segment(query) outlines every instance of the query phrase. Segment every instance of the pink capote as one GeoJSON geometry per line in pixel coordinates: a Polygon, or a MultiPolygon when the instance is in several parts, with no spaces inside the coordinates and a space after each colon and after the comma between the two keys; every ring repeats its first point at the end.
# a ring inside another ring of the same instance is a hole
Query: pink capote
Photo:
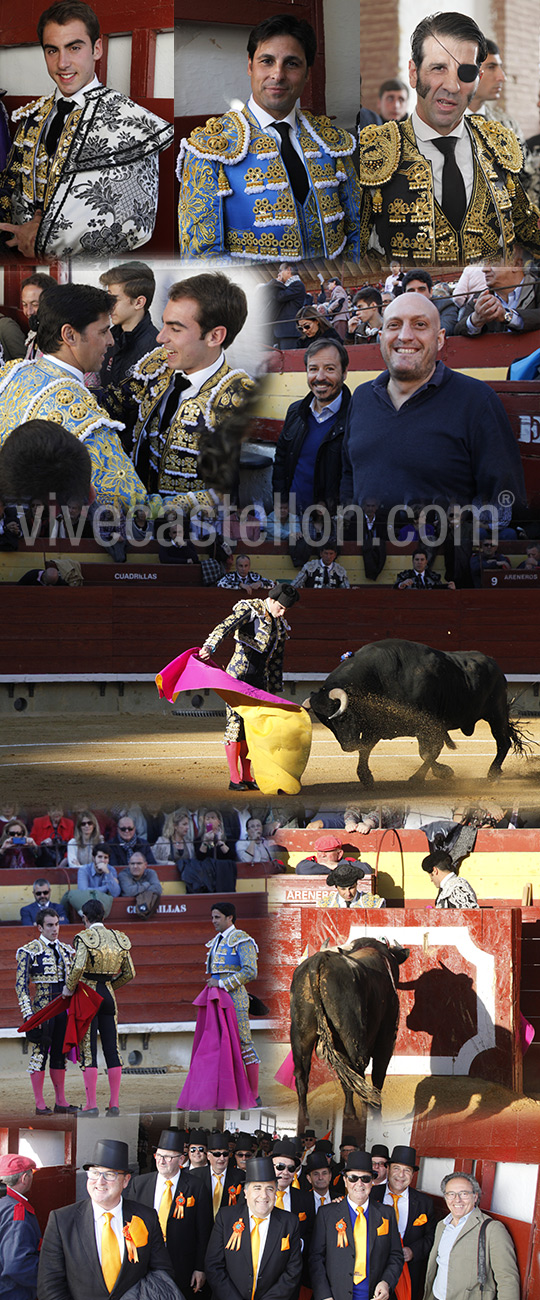
{"type": "Polygon", "coordinates": [[[201,1110],[224,1109],[248,1109],[254,1106],[256,1098],[249,1085],[242,1056],[238,1026],[234,1002],[226,990],[215,987],[205,987],[192,1004],[198,1007],[197,1018],[189,1071],[176,1108],[201,1110]]]}
{"type": "Polygon", "coordinates": [[[278,1070],[274,1076],[275,1080],[295,1092],[295,1078],[293,1054],[291,1049],[287,1055],[278,1070]]]}
{"type": "Polygon", "coordinates": [[[245,682],[232,677],[226,672],[198,658],[200,646],[188,650],[168,664],[155,678],[160,697],[174,702],[180,692],[210,688],[223,697],[227,703],[234,705],[234,697],[250,697],[256,702],[280,705],[290,711],[299,712],[302,706],[254,687],[245,682]]]}

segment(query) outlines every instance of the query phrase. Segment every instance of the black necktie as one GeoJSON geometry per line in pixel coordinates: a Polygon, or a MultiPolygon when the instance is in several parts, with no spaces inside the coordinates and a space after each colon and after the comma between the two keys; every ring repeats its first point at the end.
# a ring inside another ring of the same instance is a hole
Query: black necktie
{"type": "Polygon", "coordinates": [[[465,187],[462,174],[455,159],[455,150],[457,142],[457,137],[447,136],[432,141],[444,157],[444,163],[442,177],[442,209],[450,224],[455,231],[459,232],[467,207],[465,187]]]}
{"type": "Polygon", "coordinates": [[[160,421],[160,431],[164,431],[168,430],[177,411],[182,391],[189,387],[191,382],[180,370],[174,376],[172,389],[167,398],[160,421]]]}
{"type": "Polygon", "coordinates": [[[301,158],[292,145],[290,134],[291,129],[290,124],[283,122],[275,122],[271,124],[277,131],[281,140],[281,157],[289,177],[294,197],[300,205],[304,204],[310,187],[306,170],[301,158]]]}
{"type": "Polygon", "coordinates": [[[61,99],[57,101],[56,112],[46,137],[46,147],[48,155],[52,158],[56,152],[66,119],[77,106],[75,101],[61,99]]]}

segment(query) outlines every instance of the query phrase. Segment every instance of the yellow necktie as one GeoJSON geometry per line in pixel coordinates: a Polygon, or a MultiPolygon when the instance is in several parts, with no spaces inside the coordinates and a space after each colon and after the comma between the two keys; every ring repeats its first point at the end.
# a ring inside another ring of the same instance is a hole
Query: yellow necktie
{"type": "Polygon", "coordinates": [[[216,1183],[213,1195],[213,1214],[215,1218],[221,1204],[223,1192],[222,1179],[224,1175],[216,1175],[216,1183]]]}
{"type": "Polygon", "coordinates": [[[355,1261],[353,1281],[355,1285],[365,1280],[366,1274],[367,1236],[367,1226],[363,1207],[359,1206],[356,1211],[357,1215],[354,1227],[355,1261]]]}
{"type": "Polygon", "coordinates": [[[276,1196],[276,1207],[283,1210],[284,1206],[283,1200],[284,1194],[283,1190],[278,1189],[276,1196]]]}
{"type": "Polygon", "coordinates": [[[400,1198],[400,1194],[395,1194],[390,1192],[393,1201],[396,1220],[399,1229],[399,1217],[398,1202],[400,1198]]]}
{"type": "Polygon", "coordinates": [[[172,1204],[172,1180],[166,1180],[158,1211],[158,1216],[164,1239],[166,1240],[167,1223],[172,1204]]]}
{"type": "Polygon", "coordinates": [[[257,1282],[257,1269],[259,1260],[260,1248],[260,1239],[259,1224],[264,1220],[261,1218],[252,1217],[255,1225],[251,1233],[251,1247],[253,1271],[253,1284],[251,1296],[251,1300],[253,1300],[255,1293],[257,1282]]]}
{"type": "Polygon", "coordinates": [[[120,1250],[117,1238],[111,1226],[112,1212],[104,1212],[105,1221],[103,1225],[101,1241],[102,1269],[106,1286],[110,1294],[114,1287],[121,1268],[121,1261],[120,1250]]]}

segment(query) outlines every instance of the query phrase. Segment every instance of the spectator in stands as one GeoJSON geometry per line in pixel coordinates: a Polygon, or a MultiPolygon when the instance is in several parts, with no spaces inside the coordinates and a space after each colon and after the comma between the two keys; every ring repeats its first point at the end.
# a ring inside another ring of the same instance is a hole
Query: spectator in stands
{"type": "Polygon", "coordinates": [[[146,545],[154,537],[154,525],[148,506],[141,506],[134,509],[131,518],[131,530],[133,542],[138,545],[146,545]]]}
{"type": "Polygon", "coordinates": [[[10,869],[34,867],[38,850],[35,840],[30,836],[22,819],[16,818],[7,823],[0,838],[0,868],[10,869]]]}
{"type": "Polygon", "coordinates": [[[156,529],[158,536],[158,550],[161,563],[199,564],[200,559],[199,552],[189,537],[189,516],[182,514],[179,518],[175,517],[174,521],[167,524],[161,529],[156,529]]]}
{"type": "Polygon", "coordinates": [[[392,121],[400,121],[408,117],[408,110],[409,88],[399,79],[390,78],[384,81],[379,88],[377,111],[383,122],[392,121]]]}
{"type": "Polygon", "coordinates": [[[410,588],[419,589],[446,588],[455,589],[455,583],[451,582],[447,584],[443,583],[439,574],[430,567],[430,558],[429,553],[425,547],[417,546],[412,555],[413,568],[399,572],[393,588],[402,589],[410,588]]]}
{"type": "Polygon", "coordinates": [[[390,269],[389,274],[386,278],[384,286],[385,291],[395,295],[396,290],[402,291],[402,282],[404,274],[401,264],[397,259],[390,260],[390,269]]]}
{"type": "Polygon", "coordinates": [[[110,860],[112,866],[128,866],[133,853],[137,852],[143,854],[147,862],[155,866],[155,860],[152,850],[146,840],[137,834],[133,818],[126,812],[121,812],[118,818],[117,827],[117,834],[110,840],[110,860]]]}
{"type": "Polygon", "coordinates": [[[67,585],[61,575],[58,567],[56,563],[52,561],[46,561],[43,569],[38,568],[27,570],[18,581],[18,585],[35,585],[54,586],[67,585]]]}
{"type": "Polygon", "coordinates": [[[482,573],[487,570],[510,570],[512,566],[509,558],[499,551],[497,540],[492,536],[486,536],[481,540],[479,549],[472,554],[470,562],[471,573],[475,587],[482,588],[482,573]]]}
{"type": "Polygon", "coordinates": [[[77,868],[92,864],[93,847],[101,841],[101,834],[98,821],[94,813],[88,810],[83,810],[76,820],[74,837],[68,842],[67,850],[68,866],[72,868],[77,868]]]}
{"type": "Polygon", "coordinates": [[[17,507],[14,505],[6,504],[4,500],[0,497],[0,550],[7,551],[14,551],[18,549],[19,542],[22,532],[19,521],[17,507]]]}
{"type": "Polygon", "coordinates": [[[333,588],[350,589],[350,584],[347,573],[344,567],[337,563],[338,549],[335,541],[329,540],[322,549],[318,558],[313,558],[306,563],[293,581],[292,585],[297,588],[333,588]]]}
{"type": "Polygon", "coordinates": [[[453,863],[451,855],[446,850],[438,849],[427,855],[421,863],[422,868],[430,877],[432,883],[436,886],[438,891],[435,903],[435,908],[446,909],[458,909],[463,908],[478,909],[479,905],[474,891],[468,881],[459,877],[453,869],[453,863]]]}
{"type": "Polygon", "coordinates": [[[79,890],[98,890],[115,898],[120,895],[121,887],[116,870],[110,864],[109,846],[99,841],[92,846],[90,864],[79,866],[77,880],[77,886],[79,890]]]}
{"type": "Polygon", "coordinates": [[[329,871],[334,869],[343,858],[343,850],[341,842],[337,837],[331,834],[325,834],[317,838],[314,843],[315,855],[308,858],[301,859],[296,865],[296,873],[304,875],[326,875],[329,871]]]}
{"type": "Polygon", "coordinates": [[[314,552],[319,550],[326,542],[328,535],[328,510],[324,502],[315,502],[308,514],[303,516],[302,523],[302,531],[297,536],[293,543],[289,545],[289,553],[294,567],[298,569],[309,560],[314,552]]]}
{"type": "Polygon", "coordinates": [[[113,267],[100,275],[100,283],[114,299],[111,315],[113,343],[107,350],[101,367],[100,382],[105,387],[121,383],[132,371],[138,360],[155,348],[158,331],[151,318],[150,311],[156,287],[153,271],[145,262],[133,260],[113,267]]]}
{"type": "Polygon", "coordinates": [[[365,908],[380,908],[386,906],[386,900],[381,896],[372,893],[369,887],[371,880],[371,871],[359,862],[342,862],[326,876],[326,883],[329,887],[329,891],[321,896],[317,901],[317,906],[326,908],[331,907],[350,909],[365,908]],[[369,876],[365,888],[361,888],[361,882],[369,876]]]}
{"type": "Polygon", "coordinates": [[[284,350],[297,348],[297,332],[295,323],[298,313],[306,301],[306,290],[298,272],[297,266],[284,262],[279,267],[277,276],[268,282],[265,287],[274,346],[284,350]]]}
{"type": "Polygon", "coordinates": [[[413,511],[413,518],[408,520],[398,532],[397,539],[400,542],[422,542],[427,546],[435,543],[436,539],[435,526],[429,521],[429,509],[424,506],[416,505],[412,507],[413,511]]]}
{"type": "Polygon", "coordinates": [[[194,829],[192,816],[187,808],[180,807],[167,816],[164,823],[162,833],[153,846],[153,851],[156,862],[172,862],[179,865],[194,858],[194,829]]]}
{"type": "Polygon", "coordinates": [[[316,339],[340,339],[340,335],[334,327],[322,317],[320,310],[313,306],[306,305],[296,315],[296,324],[301,336],[296,338],[296,348],[305,348],[316,339]]]}
{"type": "Polygon", "coordinates": [[[250,817],[246,824],[246,838],[239,839],[236,843],[236,857],[239,862],[247,863],[264,862],[272,862],[276,854],[277,847],[274,841],[264,838],[262,821],[257,817],[250,817]]]}
{"type": "Polygon", "coordinates": [[[34,819],[31,830],[31,834],[39,848],[38,865],[45,870],[56,867],[67,859],[67,845],[74,833],[74,824],[72,819],[64,814],[62,806],[53,806],[45,816],[34,819]]]}
{"type": "Polygon", "coordinates": [[[243,553],[236,556],[234,571],[224,576],[218,581],[217,587],[238,590],[250,597],[261,591],[273,587],[274,583],[272,579],[265,578],[257,572],[251,570],[249,555],[243,553]]]}
{"type": "Polygon", "coordinates": [[[540,564],[540,542],[534,541],[528,544],[526,548],[526,558],[518,564],[517,568],[521,570],[526,569],[535,570],[540,564]]]}
{"type": "Polygon", "coordinates": [[[197,810],[196,819],[198,833],[195,843],[195,860],[186,863],[182,871],[182,879],[188,893],[221,893],[234,892],[236,888],[236,871],[234,845],[226,839],[222,814],[214,809],[201,808],[197,810]]]}
{"type": "Polygon", "coordinates": [[[358,291],[353,300],[354,308],[348,322],[348,341],[355,344],[372,343],[377,343],[382,325],[382,296],[380,290],[368,285],[358,291]]]}
{"type": "Polygon", "coordinates": [[[485,266],[484,271],[487,288],[472,301],[467,302],[463,313],[455,330],[456,335],[475,336],[489,332],[506,332],[519,334],[540,328],[540,281],[525,269],[526,252],[519,245],[514,248],[510,262],[502,265],[485,266]]]}
{"type": "Polygon", "coordinates": [[[335,328],[342,342],[346,336],[350,302],[348,294],[338,278],[334,277],[327,281],[328,300],[324,305],[324,312],[326,317],[335,328]]]}
{"type": "Polygon", "coordinates": [[[367,834],[376,829],[402,828],[404,824],[405,808],[387,806],[383,805],[376,809],[364,812],[357,807],[350,806],[345,809],[344,816],[344,830],[361,834],[367,834]]]}
{"type": "Polygon", "coordinates": [[[428,271],[423,269],[414,269],[407,272],[403,277],[402,286],[403,293],[410,292],[422,294],[432,300],[439,313],[441,327],[444,328],[447,337],[455,333],[458,316],[458,306],[454,299],[446,295],[439,299],[435,299],[432,277],[428,271]]]}
{"type": "Polygon", "coordinates": [[[38,321],[38,309],[42,293],[57,282],[50,276],[40,272],[36,272],[24,280],[21,285],[21,309],[27,319],[29,331],[25,339],[26,359],[30,360],[42,354],[36,344],[36,340],[38,321]]]}
{"type": "Polygon", "coordinates": [[[293,545],[300,530],[300,521],[297,515],[291,512],[289,497],[282,499],[277,496],[274,500],[274,510],[267,516],[265,526],[266,540],[270,542],[282,541],[293,545]]]}
{"type": "Polygon", "coordinates": [[[160,895],[162,894],[162,885],[156,872],[149,866],[144,852],[137,850],[130,855],[129,865],[118,872],[118,877],[122,897],[134,897],[146,890],[150,890],[160,895]]]}
{"type": "Polygon", "coordinates": [[[525,485],[519,451],[514,434],[500,398],[483,382],[448,369],[437,357],[445,342],[437,309],[426,295],[406,292],[386,308],[380,344],[387,371],[356,388],[351,401],[343,447],[343,473],[340,496],[344,504],[361,501],[366,495],[373,495],[387,508],[420,500],[471,503],[478,497],[488,503],[498,502],[500,492],[512,493],[518,509],[525,500],[525,485]]]}
{"type": "Polygon", "coordinates": [[[316,503],[321,503],[333,514],[338,503],[343,438],[351,394],[345,383],[349,361],[348,353],[339,340],[327,343],[322,339],[310,344],[304,356],[309,392],[306,397],[294,402],[289,406],[276,448],[273,477],[273,493],[280,493],[282,498],[295,494],[296,508],[299,514],[316,503]]]}
{"type": "Polygon", "coordinates": [[[23,905],[20,910],[20,924],[30,926],[35,924],[38,913],[45,908],[54,910],[62,922],[69,923],[69,918],[62,903],[51,903],[51,888],[50,883],[44,876],[34,880],[32,887],[34,903],[23,905]]]}
{"type": "Polygon", "coordinates": [[[483,263],[478,262],[465,266],[459,278],[453,285],[453,299],[457,302],[460,318],[463,313],[463,308],[469,298],[476,297],[487,287],[483,263]]]}

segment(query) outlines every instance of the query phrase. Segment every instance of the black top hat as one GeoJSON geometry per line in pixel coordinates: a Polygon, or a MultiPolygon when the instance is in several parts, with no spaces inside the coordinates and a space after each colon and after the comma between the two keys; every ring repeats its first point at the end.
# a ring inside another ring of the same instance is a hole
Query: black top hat
{"type": "Polygon", "coordinates": [[[125,1173],[129,1173],[129,1149],[127,1143],[108,1138],[97,1141],[94,1150],[94,1154],[91,1161],[82,1166],[85,1171],[96,1166],[102,1166],[109,1170],[125,1173]]]}
{"type": "Polygon", "coordinates": [[[353,1148],[358,1150],[357,1141],[354,1135],[344,1133],[342,1137],[340,1145],[340,1150],[347,1146],[353,1147],[353,1148]]]}
{"type": "Polygon", "coordinates": [[[344,1169],[345,1176],[349,1172],[362,1172],[372,1174],[372,1163],[370,1153],[356,1149],[348,1154],[344,1169]]]}
{"type": "Polygon", "coordinates": [[[157,1146],[153,1147],[154,1152],[160,1149],[166,1150],[172,1153],[184,1154],[184,1146],[186,1139],[185,1131],[178,1129],[166,1129],[161,1132],[157,1146]]]}
{"type": "Polygon", "coordinates": [[[194,1129],[189,1131],[189,1145],[202,1145],[207,1147],[208,1141],[208,1134],[206,1130],[200,1129],[194,1129]]]}
{"type": "Polygon", "coordinates": [[[359,862],[345,861],[338,864],[329,874],[326,878],[326,883],[331,887],[336,887],[338,886],[342,888],[354,885],[359,880],[371,873],[359,862]]]}
{"type": "Polygon", "coordinates": [[[315,1151],[320,1152],[330,1155],[333,1153],[333,1147],[331,1142],[327,1139],[318,1139],[315,1145],[315,1151]]]}
{"type": "Polygon", "coordinates": [[[383,1144],[374,1144],[372,1148],[370,1153],[372,1157],[377,1157],[385,1159],[389,1162],[389,1150],[387,1146],[383,1144]]]}
{"type": "Polygon", "coordinates": [[[272,1157],[279,1156],[285,1156],[299,1163],[300,1158],[297,1146],[291,1138],[284,1137],[284,1138],[275,1142],[272,1149],[272,1157]]]}
{"type": "Polygon", "coordinates": [[[315,1138],[315,1130],[311,1128],[306,1128],[301,1136],[301,1137],[306,1138],[315,1138]]]}
{"type": "Polygon", "coordinates": [[[390,1163],[399,1163],[411,1167],[416,1172],[420,1168],[416,1163],[416,1149],[409,1146],[399,1145],[394,1147],[390,1159],[390,1163]]]}
{"type": "Polygon", "coordinates": [[[246,1163],[245,1183],[260,1182],[276,1182],[277,1178],[272,1159],[269,1157],[252,1157],[246,1163]]]}
{"type": "Polygon", "coordinates": [[[213,1130],[208,1136],[207,1147],[209,1152],[225,1150],[228,1150],[229,1137],[230,1137],[229,1133],[213,1130]]]}
{"type": "Polygon", "coordinates": [[[256,1141],[254,1135],[241,1131],[235,1135],[235,1152],[242,1152],[247,1151],[251,1152],[255,1149],[256,1141]]]}
{"type": "Polygon", "coordinates": [[[328,1161],[326,1156],[323,1152],[313,1151],[307,1158],[305,1165],[306,1172],[309,1173],[319,1169],[329,1169],[328,1161]]]}

